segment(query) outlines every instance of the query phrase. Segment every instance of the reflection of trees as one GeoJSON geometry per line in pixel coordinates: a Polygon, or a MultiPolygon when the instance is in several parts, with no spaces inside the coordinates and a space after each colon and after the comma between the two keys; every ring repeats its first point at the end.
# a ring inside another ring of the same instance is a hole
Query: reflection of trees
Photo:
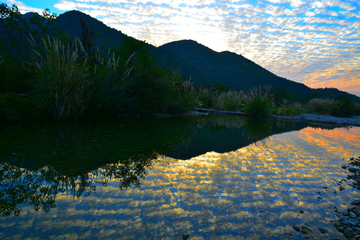
{"type": "Polygon", "coordinates": [[[13,213],[19,215],[22,203],[33,205],[35,210],[41,209],[48,211],[55,206],[55,198],[60,193],[65,193],[77,197],[89,195],[96,190],[96,186],[106,185],[109,180],[117,181],[121,190],[132,185],[139,187],[141,180],[146,174],[146,168],[150,167],[153,159],[157,157],[156,153],[163,154],[168,152],[184,138],[192,128],[194,120],[168,119],[138,119],[111,121],[95,123],[70,124],[66,123],[56,124],[12,125],[0,130],[0,188],[0,211],[3,216],[7,216],[13,213]]]}
{"type": "Polygon", "coordinates": [[[55,196],[58,190],[57,186],[59,183],[55,177],[53,181],[48,182],[48,178],[54,174],[53,169],[48,169],[44,168],[34,172],[16,167],[3,162],[0,166],[0,213],[4,216],[8,216],[13,212],[16,216],[20,214],[21,209],[19,205],[23,203],[27,203],[34,206],[35,210],[43,209],[44,211],[48,211],[55,206],[55,196]]]}
{"type": "Polygon", "coordinates": [[[140,155],[131,159],[122,160],[117,163],[108,164],[103,167],[93,171],[76,176],[70,176],[62,175],[52,167],[43,167],[38,170],[29,170],[5,163],[0,164],[0,212],[2,216],[9,216],[12,212],[16,216],[20,214],[21,208],[21,204],[26,203],[33,206],[36,211],[40,209],[47,211],[55,207],[55,202],[56,196],[60,193],[70,194],[75,197],[86,196],[96,191],[96,184],[106,185],[108,181],[112,179],[118,183],[121,190],[132,185],[139,187],[141,179],[146,175],[146,168],[150,167],[153,160],[157,156],[155,153],[149,156],[140,155]]]}
{"type": "Polygon", "coordinates": [[[276,121],[267,119],[249,118],[243,118],[243,127],[244,125],[243,137],[247,139],[250,142],[255,142],[255,144],[259,144],[263,146],[265,146],[266,143],[269,137],[270,136],[276,132],[277,132],[285,127],[286,122],[282,121],[276,121]]]}
{"type": "Polygon", "coordinates": [[[103,178],[101,182],[105,186],[107,182],[112,179],[116,180],[119,184],[119,188],[122,189],[130,187],[132,185],[140,188],[140,182],[142,178],[146,176],[146,169],[151,167],[153,159],[157,159],[157,155],[158,154],[154,153],[150,156],[146,156],[142,155],[138,156],[136,160],[132,159],[126,159],[118,163],[114,164],[115,163],[105,165],[104,167],[92,172],[92,175],[97,177],[98,179],[103,178]]]}
{"type": "Polygon", "coordinates": [[[246,117],[239,117],[229,116],[215,115],[205,121],[203,120],[198,123],[197,128],[207,128],[213,131],[220,131],[230,129],[242,129],[242,137],[249,143],[256,143],[265,144],[269,136],[275,133],[285,131],[289,126],[295,124],[289,122],[272,120],[270,119],[262,119],[246,117]]]}
{"type": "Polygon", "coordinates": [[[197,127],[200,128],[209,128],[218,130],[222,130],[232,128],[241,128],[243,125],[243,117],[228,116],[222,115],[212,115],[210,116],[205,116],[199,119],[197,123],[197,127]]]}

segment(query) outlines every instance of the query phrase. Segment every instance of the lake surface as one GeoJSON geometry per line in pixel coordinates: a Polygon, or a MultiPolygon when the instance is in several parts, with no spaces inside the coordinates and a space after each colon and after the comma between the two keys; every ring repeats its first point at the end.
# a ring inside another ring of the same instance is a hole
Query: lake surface
{"type": "Polygon", "coordinates": [[[201,116],[183,118],[124,120],[104,123],[9,125],[0,127],[0,239],[182,239],[183,234],[190,234],[190,239],[305,239],[302,234],[294,230],[293,226],[306,226],[313,231],[306,235],[322,239],[343,238],[333,225],[336,207],[341,212],[350,207],[350,199],[360,198],[359,191],[346,184],[351,180],[342,185],[346,190],[339,191],[339,181],[343,182],[350,173],[340,166],[348,163],[350,158],[360,156],[360,127],[334,127],[304,123],[261,120],[231,116],[201,116]],[[329,233],[321,234],[318,227],[324,227],[329,233]]]}

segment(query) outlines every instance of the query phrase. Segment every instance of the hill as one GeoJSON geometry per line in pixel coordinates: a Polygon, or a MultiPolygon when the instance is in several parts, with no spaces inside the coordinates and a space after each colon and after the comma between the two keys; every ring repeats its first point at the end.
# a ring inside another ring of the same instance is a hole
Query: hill
{"type": "MultiPolygon", "coordinates": [[[[165,44],[159,47],[155,47],[150,44],[145,44],[145,48],[156,57],[159,64],[164,67],[173,69],[180,72],[183,77],[192,79],[196,85],[201,86],[218,82],[237,90],[244,90],[261,85],[270,85],[277,88],[280,91],[294,94],[297,98],[302,99],[314,97],[334,98],[341,95],[360,102],[360,98],[354,95],[333,88],[329,89],[312,89],[301,83],[296,82],[277,76],[274,74],[241,55],[229,51],[217,52],[207,47],[192,40],[182,40],[165,44]]],[[[93,38],[96,44],[99,44],[103,49],[107,49],[111,45],[116,46],[125,42],[124,38],[132,38],[119,31],[109,27],[100,21],[86,14],[74,10],[62,14],[55,20],[55,24],[61,29],[66,30],[70,36],[80,37],[81,31],[80,18],[84,22],[87,27],[96,33],[93,38]]],[[[136,41],[141,41],[134,39],[136,41]]]]}
{"type": "Polygon", "coordinates": [[[80,19],[82,19],[86,26],[95,33],[93,40],[98,44],[115,45],[124,44],[124,37],[128,37],[120,31],[114,29],[107,26],[102,22],[88,15],[78,11],[72,10],[60,15],[56,20],[55,23],[61,30],[66,30],[70,37],[76,37],[80,38],[81,34],[81,26],[80,19]]]}
{"type": "Polygon", "coordinates": [[[277,76],[274,74],[241,55],[229,51],[217,52],[192,40],[182,40],[164,44],[158,48],[178,55],[192,66],[198,66],[190,70],[180,64],[180,60],[165,61],[163,56],[159,55],[166,64],[163,66],[179,69],[184,76],[189,78],[191,76],[194,81],[200,85],[211,84],[215,83],[216,81],[229,86],[233,89],[240,90],[244,90],[261,85],[271,85],[281,91],[287,90],[288,95],[292,93],[298,98],[302,99],[314,97],[335,98],[340,95],[344,96],[353,100],[359,102],[360,98],[352,94],[347,93],[334,88],[317,89],[313,89],[301,83],[296,82],[277,76]]]}
{"type": "MultiPolygon", "coordinates": [[[[225,85],[229,85],[233,89],[242,90],[261,85],[269,85],[288,89],[288,91],[292,91],[303,92],[304,97],[309,94],[311,94],[311,90],[303,84],[290,81],[275,75],[248,59],[242,56],[232,52],[226,51],[220,53],[212,50],[192,40],[183,40],[179,41],[173,42],[161,46],[158,48],[180,55],[181,57],[197,67],[200,71],[194,71],[190,72],[186,69],[181,69],[183,74],[194,77],[195,82],[198,78],[200,85],[211,84],[216,82],[220,82],[225,85]]],[[[168,67],[179,67],[177,66],[172,66],[168,63],[168,67]]]]}

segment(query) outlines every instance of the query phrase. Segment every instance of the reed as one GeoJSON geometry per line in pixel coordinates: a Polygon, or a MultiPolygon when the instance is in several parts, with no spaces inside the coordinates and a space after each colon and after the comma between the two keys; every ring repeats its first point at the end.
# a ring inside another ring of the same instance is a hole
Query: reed
{"type": "Polygon", "coordinates": [[[230,90],[228,91],[217,94],[214,100],[214,109],[220,110],[231,111],[235,111],[239,110],[242,106],[244,99],[244,93],[241,91],[230,90]]]}
{"type": "Polygon", "coordinates": [[[329,114],[337,103],[337,101],[332,99],[328,99],[314,98],[315,99],[311,99],[308,104],[307,107],[309,113],[322,114],[329,114]]]}
{"type": "Polygon", "coordinates": [[[276,115],[283,116],[295,116],[299,114],[304,111],[304,108],[302,104],[296,101],[295,102],[291,102],[287,99],[282,99],[279,104],[276,114],[276,115]]]}
{"type": "Polygon", "coordinates": [[[48,36],[47,39],[42,38],[42,46],[39,46],[31,36],[29,40],[33,48],[32,59],[31,65],[35,67],[35,78],[33,81],[33,92],[37,108],[43,110],[49,114],[55,119],[60,120],[73,120],[79,118],[84,111],[90,95],[90,87],[91,83],[88,79],[88,72],[87,59],[86,55],[80,60],[79,55],[83,48],[79,39],[75,39],[71,45],[65,45],[60,41],[54,38],[48,36]]]}
{"type": "Polygon", "coordinates": [[[274,103],[273,95],[271,92],[271,87],[269,86],[258,86],[260,87],[255,87],[249,90],[244,96],[244,102],[242,110],[244,112],[253,116],[260,117],[260,118],[270,114],[271,113],[271,109],[275,106],[274,103]]]}
{"type": "Polygon", "coordinates": [[[130,67],[129,63],[134,54],[131,55],[124,64],[121,58],[116,56],[116,53],[109,48],[106,57],[98,48],[94,55],[93,63],[90,70],[92,74],[88,77],[92,83],[91,88],[91,96],[89,100],[89,111],[90,115],[115,116],[121,108],[128,104],[128,100],[125,98],[126,86],[125,82],[129,79],[134,67],[130,67]]]}
{"type": "Polygon", "coordinates": [[[209,89],[205,88],[200,88],[197,93],[198,97],[197,98],[197,104],[199,107],[208,108],[213,108],[213,106],[215,99],[215,94],[212,93],[209,89]]]}

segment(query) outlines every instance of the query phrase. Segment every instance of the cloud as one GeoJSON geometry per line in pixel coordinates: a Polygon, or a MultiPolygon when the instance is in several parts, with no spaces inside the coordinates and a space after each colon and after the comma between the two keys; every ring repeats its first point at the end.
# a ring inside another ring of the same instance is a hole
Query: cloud
{"type": "Polygon", "coordinates": [[[12,0],[5,0],[7,1],[3,2],[9,6],[16,5],[21,13],[23,14],[29,12],[36,12],[40,14],[42,13],[44,9],[35,8],[27,5],[20,1],[12,0]]]}

